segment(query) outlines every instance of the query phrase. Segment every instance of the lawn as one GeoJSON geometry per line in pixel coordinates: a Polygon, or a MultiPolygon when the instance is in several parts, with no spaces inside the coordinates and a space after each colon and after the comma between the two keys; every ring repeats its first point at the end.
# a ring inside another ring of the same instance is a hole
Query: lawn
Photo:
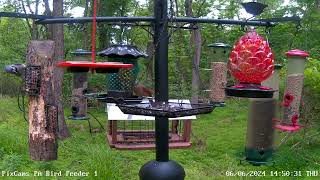
{"type": "MultiPolygon", "coordinates": [[[[273,163],[266,166],[253,166],[247,163],[240,164],[239,158],[240,158],[245,146],[247,117],[247,102],[245,99],[239,100],[233,99],[229,99],[225,108],[218,108],[210,114],[198,116],[197,120],[193,121],[192,127],[193,129],[192,137],[193,147],[186,149],[170,150],[170,158],[177,161],[185,168],[187,180],[231,179],[226,175],[229,171],[236,172],[265,171],[265,178],[272,179],[275,177],[270,176],[271,171],[279,171],[278,176],[284,175],[280,171],[301,171],[302,178],[308,178],[306,171],[318,170],[320,161],[320,143],[316,138],[308,143],[304,143],[296,148],[291,149],[292,145],[302,140],[302,135],[303,131],[294,135],[294,138],[283,145],[274,153],[273,163]]],[[[33,177],[34,171],[44,172],[49,171],[58,172],[62,170],[63,174],[67,171],[74,172],[78,171],[89,172],[87,179],[110,179],[114,180],[133,179],[138,179],[138,173],[141,166],[146,162],[153,159],[155,155],[154,151],[121,151],[109,148],[105,138],[105,133],[97,133],[90,135],[86,122],[67,122],[72,133],[72,137],[66,140],[59,142],[59,155],[58,160],[50,162],[42,162],[30,161],[28,153],[28,126],[18,109],[15,98],[1,97],[0,100],[0,178],[7,179],[18,179],[15,177],[7,177],[1,176],[1,173],[8,171],[13,173],[15,171],[29,173],[29,177],[18,178],[21,179],[86,179],[82,177],[33,177]]],[[[102,107],[101,109],[91,109],[89,110],[105,123],[107,118],[102,107]]],[[[279,135],[277,135],[276,143],[279,141],[279,135]]],[[[98,123],[93,125],[98,128],[98,123]]]]}

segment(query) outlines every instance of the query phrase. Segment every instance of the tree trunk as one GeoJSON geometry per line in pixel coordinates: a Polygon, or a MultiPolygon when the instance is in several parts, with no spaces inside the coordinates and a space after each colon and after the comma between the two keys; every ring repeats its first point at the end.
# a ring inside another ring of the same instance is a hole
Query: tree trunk
{"type": "MultiPolygon", "coordinates": [[[[62,93],[62,87],[64,72],[62,68],[55,68],[54,71],[55,76],[54,77],[55,94],[54,95],[58,109],[58,136],[60,139],[64,139],[69,137],[71,136],[65,121],[64,114],[63,104],[62,93]]],[[[52,33],[51,33],[56,45],[55,47],[54,62],[55,65],[59,62],[63,61],[64,57],[64,39],[63,24],[54,24],[52,27],[52,33]]],[[[53,15],[56,16],[63,16],[63,0],[54,0],[53,3],[53,15]]]]}
{"type": "MultiPolygon", "coordinates": [[[[191,34],[190,43],[193,50],[192,69],[192,97],[191,101],[194,103],[196,103],[198,102],[200,78],[199,67],[201,55],[201,35],[200,28],[192,30],[191,29],[191,34]]],[[[185,7],[186,15],[190,17],[193,17],[192,6],[192,0],[185,0],[185,7]]]]}
{"type": "MultiPolygon", "coordinates": [[[[84,24],[83,35],[83,39],[82,48],[86,50],[90,49],[89,48],[89,39],[88,26],[89,28],[88,24],[84,24]]],[[[88,16],[89,6],[89,0],[86,0],[85,3],[84,17],[87,17],[88,16]]]]}
{"type": "Polygon", "coordinates": [[[54,50],[55,46],[53,41],[31,41],[28,48],[27,57],[27,68],[26,73],[28,78],[26,81],[26,92],[27,94],[38,88],[31,87],[35,84],[31,81],[40,77],[40,90],[36,90],[36,95],[29,96],[29,152],[32,160],[43,160],[57,160],[57,148],[58,148],[56,136],[57,122],[57,107],[53,98],[52,97],[55,91],[55,87],[53,82],[53,78],[54,74],[52,72],[55,67],[53,58],[54,50]],[[39,73],[30,73],[33,72],[38,72],[36,71],[30,71],[30,66],[39,66],[40,70],[39,73]]]}

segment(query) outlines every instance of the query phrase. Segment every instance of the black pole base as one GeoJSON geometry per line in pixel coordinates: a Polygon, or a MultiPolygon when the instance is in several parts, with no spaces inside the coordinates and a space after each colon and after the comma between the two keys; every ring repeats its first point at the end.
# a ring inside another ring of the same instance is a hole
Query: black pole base
{"type": "Polygon", "coordinates": [[[184,180],[185,176],[185,172],[182,166],[177,163],[178,162],[172,161],[163,162],[152,160],[143,165],[139,172],[140,180],[184,180]]]}

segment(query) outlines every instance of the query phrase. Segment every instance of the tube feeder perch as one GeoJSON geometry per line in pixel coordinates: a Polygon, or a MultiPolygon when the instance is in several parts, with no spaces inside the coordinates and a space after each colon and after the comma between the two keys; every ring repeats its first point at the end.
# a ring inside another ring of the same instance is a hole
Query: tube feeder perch
{"type": "Polygon", "coordinates": [[[247,13],[252,14],[254,16],[256,16],[262,14],[264,10],[267,6],[267,5],[257,2],[256,2],[252,1],[254,2],[241,3],[242,7],[243,6],[247,13]]]}
{"type": "Polygon", "coordinates": [[[231,96],[253,98],[272,98],[274,90],[271,87],[261,86],[261,82],[265,80],[270,76],[271,76],[274,70],[274,58],[271,49],[266,41],[253,30],[250,30],[249,32],[240,38],[233,48],[230,54],[228,68],[232,76],[234,76],[240,83],[236,85],[225,88],[226,95],[231,96]]]}
{"type": "Polygon", "coordinates": [[[212,102],[216,102],[220,103],[224,105],[225,97],[225,89],[227,82],[227,55],[229,54],[229,50],[231,47],[230,45],[222,43],[212,43],[214,44],[209,44],[208,47],[211,48],[211,57],[213,58],[213,62],[211,62],[211,67],[212,71],[210,83],[210,99],[212,102]]]}
{"type": "Polygon", "coordinates": [[[139,50],[137,47],[132,45],[116,44],[109,47],[99,52],[98,51],[98,55],[102,57],[108,57],[108,60],[132,65],[132,68],[128,69],[122,69],[115,73],[108,74],[107,77],[108,90],[107,92],[109,97],[120,98],[133,98],[133,88],[135,84],[139,71],[138,63],[137,60],[142,57],[143,58],[147,57],[147,55],[139,50]]]}
{"type": "Polygon", "coordinates": [[[282,66],[281,64],[275,64],[274,67],[274,71],[272,75],[267,79],[264,81],[262,83],[263,86],[271,87],[275,92],[274,91],[273,98],[274,98],[278,100],[279,98],[279,90],[280,78],[279,71],[281,70],[282,66]]]}
{"type": "Polygon", "coordinates": [[[305,64],[306,60],[309,55],[306,51],[295,49],[287,52],[286,53],[288,60],[287,78],[286,83],[286,88],[284,93],[283,104],[282,102],[283,110],[283,119],[277,121],[282,121],[274,127],[282,131],[288,131],[293,132],[299,130],[302,126],[298,122],[300,114],[299,112],[303,87],[304,74],[305,64]]]}
{"type": "MultiPolygon", "coordinates": [[[[73,84],[72,93],[71,104],[71,108],[72,114],[69,118],[69,119],[76,120],[86,120],[88,119],[87,114],[87,99],[84,95],[84,94],[88,87],[87,76],[87,72],[74,72],[73,75],[73,81],[72,79],[73,84]]],[[[84,61],[85,61],[91,57],[91,51],[80,49],[78,49],[73,52],[70,53],[74,56],[74,60],[79,62],[84,61]]]]}

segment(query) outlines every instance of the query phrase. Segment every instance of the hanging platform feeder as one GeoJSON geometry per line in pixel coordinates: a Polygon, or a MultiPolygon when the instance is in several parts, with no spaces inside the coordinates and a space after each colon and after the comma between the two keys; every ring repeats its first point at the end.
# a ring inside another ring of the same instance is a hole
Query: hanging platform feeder
{"type": "Polygon", "coordinates": [[[117,104],[117,105],[123,113],[128,114],[140,115],[149,116],[165,117],[172,118],[195,115],[211,113],[215,108],[215,104],[206,104],[208,103],[200,104],[201,103],[195,104],[188,103],[170,102],[155,102],[151,100],[148,101],[150,102],[145,102],[137,104],[133,104],[121,103],[117,104]]]}
{"type": "Polygon", "coordinates": [[[267,5],[257,2],[250,2],[246,3],[241,3],[242,7],[243,6],[247,13],[251,14],[255,16],[262,14],[264,10],[267,6],[267,5]]]}
{"type": "Polygon", "coordinates": [[[259,85],[257,84],[239,84],[237,85],[225,88],[225,91],[227,96],[245,97],[256,98],[272,98],[273,96],[274,90],[268,87],[259,85]]]}

